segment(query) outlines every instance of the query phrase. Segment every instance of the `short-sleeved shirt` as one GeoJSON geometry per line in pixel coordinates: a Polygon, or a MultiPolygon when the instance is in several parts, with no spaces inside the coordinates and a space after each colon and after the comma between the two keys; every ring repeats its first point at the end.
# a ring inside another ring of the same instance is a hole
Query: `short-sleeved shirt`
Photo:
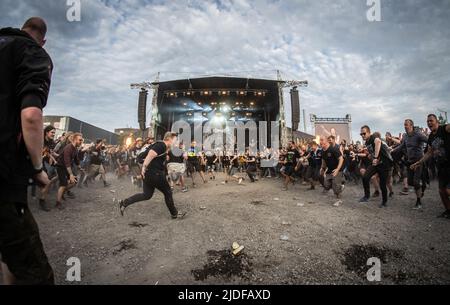
{"type": "Polygon", "coordinates": [[[289,149],[286,154],[286,163],[287,165],[291,165],[297,162],[297,159],[301,158],[299,152],[295,149],[289,149]]]}
{"type": "Polygon", "coordinates": [[[439,167],[450,167],[450,134],[445,131],[447,125],[440,126],[435,134],[430,134],[428,140],[428,149],[433,148],[433,155],[439,167]]]}
{"type": "Polygon", "coordinates": [[[173,152],[171,151],[169,151],[169,161],[167,162],[172,163],[184,163],[184,158],[183,154],[179,155],[180,156],[175,156],[173,152]]]}
{"type": "MultiPolygon", "coordinates": [[[[330,145],[328,149],[323,151],[322,154],[322,158],[325,162],[327,169],[326,174],[330,174],[337,168],[339,164],[339,160],[342,155],[339,148],[336,146],[332,146],[330,145]]],[[[341,168],[341,172],[343,170],[342,166],[341,168]]]]}
{"type": "Polygon", "coordinates": [[[154,171],[158,172],[165,171],[165,162],[167,154],[167,147],[165,143],[163,142],[156,142],[152,147],[150,151],[152,150],[156,152],[158,156],[154,158],[151,162],[148,168],[148,172],[154,171]]]}

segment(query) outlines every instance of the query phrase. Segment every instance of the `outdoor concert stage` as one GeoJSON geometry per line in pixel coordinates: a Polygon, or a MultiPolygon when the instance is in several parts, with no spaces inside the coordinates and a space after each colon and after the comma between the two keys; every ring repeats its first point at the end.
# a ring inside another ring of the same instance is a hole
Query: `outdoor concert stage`
{"type": "Polygon", "coordinates": [[[182,120],[187,121],[194,129],[194,123],[203,122],[201,123],[212,122],[224,126],[228,122],[245,122],[254,121],[259,127],[259,122],[263,121],[267,122],[267,142],[270,146],[270,122],[279,122],[280,144],[287,142],[291,137],[288,133],[285,120],[283,90],[285,88],[307,84],[306,82],[243,78],[219,76],[215,77],[209,77],[175,80],[131,85],[135,88],[141,88],[141,95],[149,89],[153,89],[152,108],[152,114],[150,120],[150,127],[153,133],[157,138],[161,138],[165,132],[171,130],[173,123],[182,120]]]}

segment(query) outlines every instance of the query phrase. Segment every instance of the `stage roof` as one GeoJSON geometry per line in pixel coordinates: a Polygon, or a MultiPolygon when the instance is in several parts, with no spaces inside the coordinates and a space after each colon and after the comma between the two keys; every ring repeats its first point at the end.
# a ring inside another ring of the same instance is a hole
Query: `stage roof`
{"type": "Polygon", "coordinates": [[[155,85],[159,85],[159,90],[161,91],[197,89],[255,89],[278,90],[278,83],[282,82],[284,81],[261,79],[243,78],[231,77],[216,76],[212,77],[208,77],[187,79],[171,80],[173,81],[155,82],[151,84],[155,85]]]}

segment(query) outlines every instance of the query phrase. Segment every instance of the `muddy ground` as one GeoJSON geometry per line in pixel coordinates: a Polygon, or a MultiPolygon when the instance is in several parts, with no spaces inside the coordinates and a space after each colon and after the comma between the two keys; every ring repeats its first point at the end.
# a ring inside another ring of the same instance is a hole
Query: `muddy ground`
{"type": "MultiPolygon", "coordinates": [[[[378,208],[379,199],[372,199],[367,206],[356,202],[362,195],[362,186],[346,185],[343,196],[343,205],[334,208],[335,199],[332,193],[323,194],[321,188],[310,192],[306,186],[298,184],[286,191],[281,191],[281,180],[267,179],[253,183],[246,181],[243,186],[236,183],[222,184],[223,176],[219,175],[217,179],[183,194],[177,189],[174,196],[178,209],[189,212],[184,220],[171,220],[161,194],[157,192],[152,200],[136,204],[127,209],[125,217],[120,217],[114,200],[134,194],[136,190],[129,180],[118,181],[111,177],[112,187],[104,188],[99,181],[88,189],[74,189],[77,199],[67,200],[67,208],[63,212],[55,209],[48,213],[39,210],[35,202],[31,203],[50,262],[54,269],[59,284],[312,284],[371,284],[366,277],[368,257],[378,257],[381,261],[382,284],[450,284],[450,220],[435,217],[443,211],[438,195],[436,181],[425,194],[423,211],[411,210],[415,202],[414,195],[402,196],[396,194],[386,210],[378,208]],[[71,256],[81,260],[82,279],[80,283],[66,282],[67,260],[71,256]],[[235,257],[230,252],[234,241],[245,247],[239,256],[235,257]]],[[[396,184],[395,189],[397,194],[402,186],[396,184]]],[[[54,193],[49,201],[54,205],[54,193]]]]}

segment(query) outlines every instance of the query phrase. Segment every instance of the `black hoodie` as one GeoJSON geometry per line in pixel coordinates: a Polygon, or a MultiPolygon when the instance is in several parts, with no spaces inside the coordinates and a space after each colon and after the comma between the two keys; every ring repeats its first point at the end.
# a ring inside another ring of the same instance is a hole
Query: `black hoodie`
{"type": "Polygon", "coordinates": [[[50,87],[51,76],[53,65],[49,55],[29,34],[18,29],[6,28],[0,30],[0,191],[2,200],[24,201],[23,195],[14,195],[27,184],[32,172],[31,162],[22,139],[20,116],[22,108],[33,107],[44,108],[46,105],[50,87]]]}

